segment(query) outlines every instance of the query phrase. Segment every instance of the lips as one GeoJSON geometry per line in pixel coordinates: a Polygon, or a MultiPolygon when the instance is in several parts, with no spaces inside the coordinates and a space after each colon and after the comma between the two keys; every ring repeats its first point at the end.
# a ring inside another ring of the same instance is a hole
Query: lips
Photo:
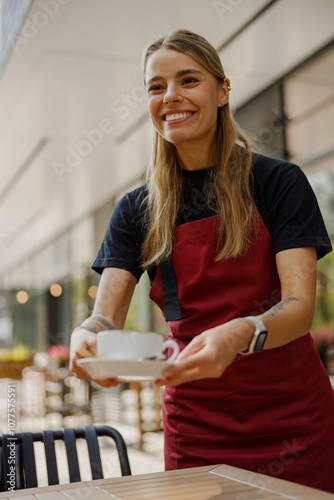
{"type": "Polygon", "coordinates": [[[164,120],[168,122],[171,122],[188,118],[194,114],[194,112],[192,111],[182,111],[176,112],[176,111],[172,113],[166,113],[164,116],[164,120]]]}

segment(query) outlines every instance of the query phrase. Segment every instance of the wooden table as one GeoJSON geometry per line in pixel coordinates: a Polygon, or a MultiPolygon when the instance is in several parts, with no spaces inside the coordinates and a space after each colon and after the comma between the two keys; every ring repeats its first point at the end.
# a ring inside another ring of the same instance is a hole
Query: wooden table
{"type": "Polygon", "coordinates": [[[0,499],[33,500],[110,500],[114,499],[123,500],[262,500],[281,500],[285,499],[298,500],[334,500],[334,495],[266,476],[224,465],[217,465],[157,473],[107,479],[22,490],[0,493],[0,499]]]}

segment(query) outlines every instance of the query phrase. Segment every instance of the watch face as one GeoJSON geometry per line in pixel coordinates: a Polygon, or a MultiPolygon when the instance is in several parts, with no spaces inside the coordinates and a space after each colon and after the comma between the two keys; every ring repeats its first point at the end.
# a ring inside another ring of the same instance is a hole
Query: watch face
{"type": "Polygon", "coordinates": [[[258,336],[256,340],[256,343],[254,347],[254,352],[258,352],[262,350],[267,336],[267,331],[262,331],[258,336]]]}

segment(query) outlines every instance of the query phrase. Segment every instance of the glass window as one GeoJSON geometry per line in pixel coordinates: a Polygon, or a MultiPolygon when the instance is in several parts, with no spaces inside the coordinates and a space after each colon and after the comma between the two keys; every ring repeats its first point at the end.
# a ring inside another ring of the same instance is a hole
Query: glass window
{"type": "Polygon", "coordinates": [[[281,85],[277,83],[265,91],[237,110],[235,114],[235,119],[250,137],[254,137],[259,144],[261,153],[272,157],[285,158],[286,154],[285,149],[285,136],[284,132],[285,124],[285,120],[282,108],[282,98],[281,85]]]}

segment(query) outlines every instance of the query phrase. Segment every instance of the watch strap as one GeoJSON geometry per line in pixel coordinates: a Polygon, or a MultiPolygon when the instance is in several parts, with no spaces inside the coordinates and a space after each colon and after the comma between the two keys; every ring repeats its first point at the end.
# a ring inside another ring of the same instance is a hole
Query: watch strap
{"type": "Polygon", "coordinates": [[[244,318],[250,320],[254,323],[255,327],[255,331],[254,332],[247,350],[239,353],[243,355],[246,355],[258,352],[262,350],[268,333],[265,326],[263,322],[259,317],[253,316],[248,316],[244,318]]]}

